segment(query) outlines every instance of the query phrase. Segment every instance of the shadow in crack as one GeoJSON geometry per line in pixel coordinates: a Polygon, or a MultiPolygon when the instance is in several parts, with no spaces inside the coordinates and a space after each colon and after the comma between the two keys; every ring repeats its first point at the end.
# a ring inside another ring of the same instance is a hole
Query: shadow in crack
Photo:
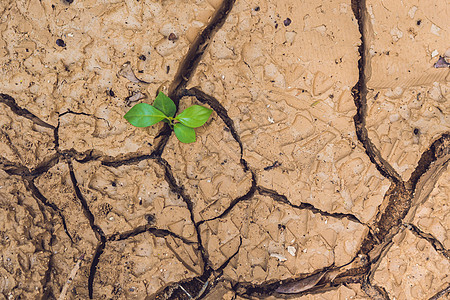
{"type": "Polygon", "coordinates": [[[450,294],[450,284],[448,284],[445,288],[434,295],[428,300],[435,300],[440,299],[445,296],[449,296],[450,294]]]}
{"type": "Polygon", "coordinates": [[[54,126],[50,124],[45,122],[32,113],[26,109],[20,107],[17,103],[15,99],[9,95],[0,93],[0,103],[2,103],[8,106],[16,115],[21,116],[30,120],[35,123],[35,124],[43,127],[53,129],[54,131],[55,127],[54,126]]]}
{"type": "Polygon", "coordinates": [[[412,224],[408,223],[403,225],[417,236],[423,239],[424,239],[432,245],[435,250],[449,260],[450,260],[450,250],[445,248],[443,244],[437,239],[432,235],[428,233],[426,233],[421,230],[416,226],[412,224]]]}
{"type": "Polygon", "coordinates": [[[299,209],[305,209],[317,214],[324,216],[331,217],[339,219],[347,219],[350,221],[358,223],[363,224],[357,217],[351,214],[339,213],[330,213],[319,209],[315,207],[309,203],[302,203],[299,205],[295,205],[290,202],[286,196],[277,193],[276,191],[259,186],[258,185],[257,190],[260,195],[265,195],[270,197],[276,201],[282,203],[288,204],[292,207],[299,209]]]}
{"type": "Polygon", "coordinates": [[[352,89],[352,93],[357,111],[356,115],[354,117],[355,128],[358,139],[362,144],[366,152],[372,163],[374,163],[380,173],[397,185],[403,182],[400,176],[390,164],[381,156],[380,152],[369,138],[366,126],[367,108],[367,76],[366,72],[370,63],[368,57],[369,57],[368,53],[369,49],[366,36],[368,20],[367,13],[366,0],[352,0],[352,9],[358,23],[359,31],[361,35],[361,43],[358,49],[360,57],[358,61],[359,78],[357,83],[352,89]]]}
{"type": "Polygon", "coordinates": [[[234,121],[229,117],[227,111],[217,99],[203,92],[195,87],[188,90],[184,90],[181,95],[184,96],[192,96],[196,97],[196,99],[202,103],[207,104],[212,108],[223,121],[226,125],[230,131],[232,135],[235,140],[239,145],[241,153],[241,162],[244,167],[245,172],[248,169],[247,162],[242,159],[243,151],[243,146],[240,137],[237,132],[234,125],[234,121]]]}

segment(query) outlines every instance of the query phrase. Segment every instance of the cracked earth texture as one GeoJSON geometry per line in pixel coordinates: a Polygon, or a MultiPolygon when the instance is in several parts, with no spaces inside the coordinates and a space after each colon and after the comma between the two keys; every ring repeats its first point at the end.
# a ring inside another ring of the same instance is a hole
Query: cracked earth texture
{"type": "Polygon", "coordinates": [[[286,0],[98,1],[3,0],[0,4],[0,299],[371,299],[448,299],[450,294],[450,169],[449,69],[432,66],[447,51],[449,34],[448,9],[445,2],[360,0],[302,1],[286,0]],[[134,100],[150,103],[161,89],[173,99],[179,111],[192,104],[201,104],[214,109],[211,119],[197,131],[197,143],[181,145],[165,124],[135,129],[122,118],[134,100]],[[124,66],[131,67],[139,80],[123,76],[124,66]]]}

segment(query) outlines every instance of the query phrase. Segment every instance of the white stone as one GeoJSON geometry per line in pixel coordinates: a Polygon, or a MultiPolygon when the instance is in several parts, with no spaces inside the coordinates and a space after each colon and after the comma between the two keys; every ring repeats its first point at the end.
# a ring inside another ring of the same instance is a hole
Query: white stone
{"type": "Polygon", "coordinates": [[[278,260],[282,262],[287,260],[288,259],[284,256],[280,254],[275,253],[271,253],[270,256],[270,257],[274,257],[278,259],[278,260]]]}
{"type": "Polygon", "coordinates": [[[296,252],[296,248],[292,246],[288,246],[287,249],[288,253],[293,256],[295,257],[296,252]]]}
{"type": "Polygon", "coordinates": [[[412,19],[413,19],[418,8],[415,6],[413,6],[408,12],[408,16],[412,19]]]}
{"type": "Polygon", "coordinates": [[[394,42],[395,42],[402,38],[403,36],[403,32],[399,29],[397,28],[399,27],[395,27],[391,29],[390,33],[394,42]]]}
{"type": "Polygon", "coordinates": [[[436,50],[435,50],[431,53],[431,57],[433,58],[439,55],[439,52],[436,50]]]}
{"type": "Polygon", "coordinates": [[[441,29],[439,27],[434,24],[432,24],[430,30],[431,33],[436,35],[439,36],[440,36],[439,32],[441,29]]]}

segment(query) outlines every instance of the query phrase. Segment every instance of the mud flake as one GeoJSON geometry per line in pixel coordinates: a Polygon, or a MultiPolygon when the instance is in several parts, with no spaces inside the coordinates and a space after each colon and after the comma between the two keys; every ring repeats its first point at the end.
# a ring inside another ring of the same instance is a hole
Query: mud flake
{"type": "Polygon", "coordinates": [[[118,295],[128,298],[135,297],[144,299],[147,294],[153,294],[160,288],[171,282],[177,281],[194,277],[196,274],[185,267],[182,262],[178,260],[173,248],[168,246],[164,238],[153,237],[147,232],[126,241],[111,242],[106,248],[99,264],[96,279],[94,283],[95,287],[95,298],[104,295],[108,297],[114,296],[113,290],[116,290],[118,295]],[[119,281],[123,283],[119,290],[114,288],[119,281]],[[136,247],[140,250],[135,252],[136,247]]]}
{"type": "Polygon", "coordinates": [[[429,298],[442,289],[444,285],[448,284],[449,280],[445,275],[450,266],[448,260],[439,255],[429,244],[424,245],[420,251],[416,246],[421,241],[410,232],[406,230],[406,233],[398,233],[404,237],[397,240],[383,259],[374,274],[374,283],[385,287],[391,297],[402,298],[429,298]]]}
{"type": "MultiPolygon", "coordinates": [[[[209,221],[201,226],[203,239],[207,245],[211,245],[211,249],[217,249],[217,245],[225,244],[234,240],[227,238],[222,232],[209,230],[210,226],[218,226],[224,228],[231,228],[230,224],[239,224],[242,241],[242,245],[236,258],[237,262],[249,260],[243,265],[239,264],[233,264],[223,270],[228,278],[233,279],[237,276],[241,276],[246,281],[256,279],[251,276],[264,270],[265,275],[260,275],[261,280],[280,279],[297,275],[302,272],[322,268],[333,263],[331,248],[335,248],[338,243],[345,243],[343,239],[347,230],[362,237],[364,232],[361,225],[352,224],[346,228],[334,220],[329,219],[326,223],[317,216],[307,211],[298,211],[286,205],[279,204],[266,197],[256,196],[250,200],[239,204],[225,217],[220,220],[209,221]],[[329,239],[330,244],[325,244],[320,236],[324,226],[336,232],[339,242],[335,244],[329,239]],[[245,215],[250,219],[240,219],[239,223],[231,221],[245,215]],[[278,224],[286,224],[286,230],[279,231],[278,224]],[[280,214],[271,214],[268,209],[269,206],[275,212],[279,210],[280,214]],[[279,234],[269,234],[271,225],[275,225],[273,231],[279,234]],[[292,255],[293,249],[297,249],[296,255],[292,255]],[[309,248],[311,251],[302,251],[309,248]],[[242,228],[249,228],[243,231],[242,228]]],[[[345,259],[339,261],[340,264],[350,260],[358,248],[357,243],[346,249],[340,249],[334,251],[349,251],[345,259]]],[[[209,256],[214,265],[220,265],[227,257],[223,255],[214,255],[209,256]]]]}

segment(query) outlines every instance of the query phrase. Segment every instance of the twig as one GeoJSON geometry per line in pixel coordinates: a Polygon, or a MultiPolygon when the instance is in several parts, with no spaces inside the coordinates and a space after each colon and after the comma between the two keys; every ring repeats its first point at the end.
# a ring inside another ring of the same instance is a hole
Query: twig
{"type": "Polygon", "coordinates": [[[189,294],[191,293],[187,292],[187,290],[180,284],[178,285],[182,290],[189,298],[190,299],[195,299],[189,294]]]}
{"type": "Polygon", "coordinates": [[[68,279],[64,285],[62,289],[61,293],[58,299],[59,300],[64,300],[66,297],[67,292],[80,267],[82,262],[84,258],[84,254],[82,254],[79,258],[73,269],[71,271],[68,279]]]}

